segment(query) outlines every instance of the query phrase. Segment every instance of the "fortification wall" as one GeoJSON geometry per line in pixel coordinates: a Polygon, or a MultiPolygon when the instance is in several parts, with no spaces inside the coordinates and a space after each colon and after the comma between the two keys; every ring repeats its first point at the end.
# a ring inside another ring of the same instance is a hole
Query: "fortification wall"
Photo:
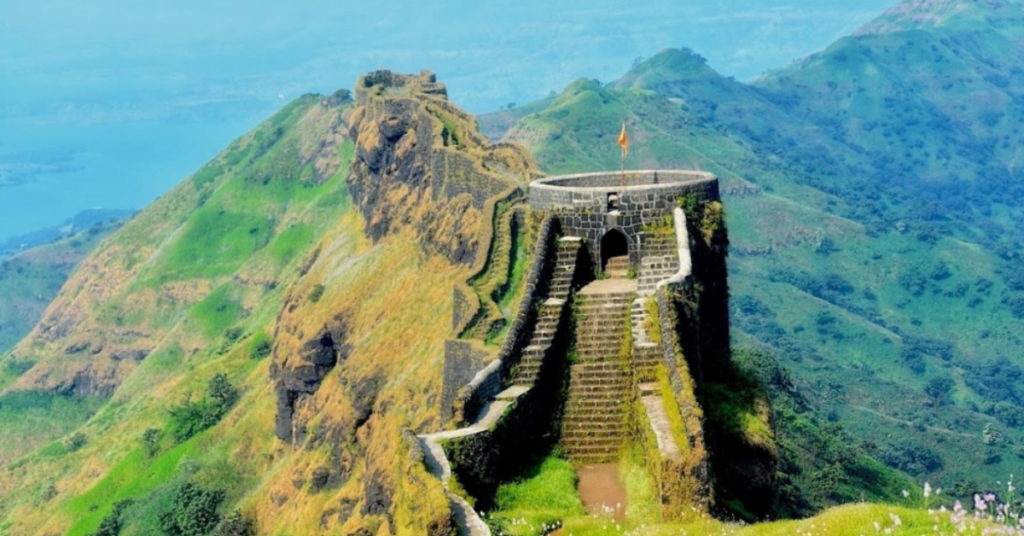
{"type": "Polygon", "coordinates": [[[531,182],[529,189],[529,202],[532,209],[553,212],[560,216],[566,234],[586,238],[595,264],[600,265],[601,253],[601,239],[610,229],[617,229],[626,236],[630,244],[630,262],[634,267],[640,264],[640,242],[645,227],[656,224],[671,216],[680,198],[692,196],[700,203],[720,200],[718,178],[712,174],[692,171],[648,170],[625,172],[626,186],[622,186],[622,173],[593,173],[546,178],[531,182]]]}
{"type": "MultiPolygon", "coordinates": [[[[441,408],[443,412],[454,417],[461,423],[472,419],[487,402],[501,391],[503,383],[509,379],[510,371],[515,362],[532,335],[532,328],[536,318],[539,301],[547,293],[554,265],[555,238],[560,231],[559,222],[549,214],[542,223],[530,269],[525,283],[526,289],[518,311],[508,331],[505,342],[496,359],[486,367],[476,372],[471,381],[464,383],[456,398],[446,407],[441,408]]],[[[445,383],[450,382],[446,374],[445,383]]],[[[459,378],[452,378],[453,383],[459,378]]]]}

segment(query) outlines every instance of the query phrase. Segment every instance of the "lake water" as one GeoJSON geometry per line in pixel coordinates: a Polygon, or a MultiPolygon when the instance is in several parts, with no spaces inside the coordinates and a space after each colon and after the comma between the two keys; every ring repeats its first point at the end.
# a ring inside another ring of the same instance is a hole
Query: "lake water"
{"type": "Polygon", "coordinates": [[[888,1],[871,0],[852,7],[838,0],[797,0],[781,6],[766,0],[695,2],[656,0],[641,7],[605,0],[486,2],[419,2],[414,0],[370,2],[214,2],[190,0],[163,3],[105,0],[83,3],[70,0],[6,0],[0,34],[0,240],[57,223],[82,210],[95,207],[140,208],[162,194],[287,101],[307,91],[326,93],[352,85],[358,75],[382,66],[401,71],[435,70],[457,103],[477,113],[542,97],[581,76],[610,82],[627,71],[634,60],[670,46],[687,46],[709,58],[711,66],[743,80],[816,50],[881,12],[888,1]]]}

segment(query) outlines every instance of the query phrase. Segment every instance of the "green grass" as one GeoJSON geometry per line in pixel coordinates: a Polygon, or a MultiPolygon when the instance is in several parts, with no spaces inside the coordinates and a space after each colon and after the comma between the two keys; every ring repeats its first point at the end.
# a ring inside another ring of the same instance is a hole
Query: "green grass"
{"type": "MultiPolygon", "coordinates": [[[[55,395],[36,391],[12,391],[0,395],[0,421],[3,425],[3,439],[13,447],[4,451],[4,457],[0,457],[0,462],[10,462],[16,458],[46,444],[50,438],[59,437],[71,432],[91,417],[106,401],[95,397],[72,397],[55,395]]],[[[63,446],[58,442],[51,444],[50,455],[58,455],[64,452],[63,446]]]]}
{"type": "Polygon", "coordinates": [[[498,489],[495,500],[496,509],[486,517],[490,525],[501,533],[518,536],[529,536],[546,534],[551,527],[568,518],[584,515],[583,505],[576,493],[577,476],[572,466],[563,459],[553,456],[544,460],[533,475],[518,482],[503,485],[498,489]]]}
{"type": "Polygon", "coordinates": [[[154,458],[150,458],[141,447],[134,449],[101,480],[87,492],[68,503],[67,509],[77,520],[65,536],[84,536],[94,531],[105,516],[109,514],[115,502],[127,498],[140,497],[171,482],[178,473],[183,458],[200,456],[196,448],[199,441],[197,437],[173,448],[154,458]]]}
{"type": "Polygon", "coordinates": [[[268,252],[271,257],[279,267],[284,267],[297,257],[298,255],[306,250],[312,242],[314,237],[314,230],[311,226],[303,224],[296,224],[277,235],[268,247],[268,252]]]}
{"type": "Polygon", "coordinates": [[[199,327],[206,336],[213,337],[222,334],[240,318],[243,311],[238,295],[242,291],[233,282],[218,287],[192,309],[191,315],[199,323],[199,327]]]}
{"type": "Polygon", "coordinates": [[[922,509],[882,504],[852,504],[829,509],[810,519],[749,524],[732,524],[705,517],[685,522],[665,522],[661,517],[661,505],[654,483],[644,465],[642,453],[634,449],[627,451],[620,461],[620,477],[627,491],[627,504],[625,520],[617,521],[607,515],[586,515],[575,491],[576,475],[570,463],[555,457],[548,458],[533,475],[522,481],[502,486],[499,490],[497,508],[484,516],[497,534],[536,535],[548,533],[552,526],[561,526],[560,533],[566,536],[609,536],[627,534],[639,536],[676,536],[682,534],[719,534],[725,536],[778,536],[796,534],[822,534],[842,536],[861,536],[879,531],[894,536],[920,536],[937,533],[979,535],[992,524],[988,522],[965,523],[962,530],[950,522],[948,514],[931,514],[922,509]]]}

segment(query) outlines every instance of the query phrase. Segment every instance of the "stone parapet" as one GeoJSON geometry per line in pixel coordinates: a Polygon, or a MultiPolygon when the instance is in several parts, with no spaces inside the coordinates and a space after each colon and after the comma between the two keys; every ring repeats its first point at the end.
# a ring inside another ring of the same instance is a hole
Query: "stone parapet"
{"type": "Polygon", "coordinates": [[[586,238],[595,262],[599,265],[601,258],[601,240],[609,230],[615,229],[622,232],[629,242],[630,263],[636,268],[640,262],[640,238],[646,227],[658,225],[671,218],[681,199],[692,197],[701,203],[720,200],[719,184],[716,176],[706,172],[665,170],[626,171],[624,187],[621,173],[607,172],[552,177],[535,180],[529,185],[529,205],[535,210],[552,212],[560,215],[565,233],[586,238]]]}

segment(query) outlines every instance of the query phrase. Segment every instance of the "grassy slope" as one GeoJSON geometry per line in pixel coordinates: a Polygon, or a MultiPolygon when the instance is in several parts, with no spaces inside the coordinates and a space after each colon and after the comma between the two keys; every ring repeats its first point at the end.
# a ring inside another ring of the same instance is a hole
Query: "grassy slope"
{"type": "Polygon", "coordinates": [[[11,258],[0,261],[0,303],[4,304],[0,311],[0,355],[4,354],[30,331],[78,264],[100,241],[120,225],[100,224],[88,230],[66,238],[19,253],[11,258]]]}
{"type": "MultiPolygon", "coordinates": [[[[48,531],[62,533],[73,524],[83,533],[95,528],[117,497],[144,493],[167,484],[181,469],[181,459],[193,459],[200,469],[200,481],[230,483],[230,502],[261,481],[268,464],[273,445],[272,424],[274,406],[266,384],[266,363],[250,359],[250,337],[261,337],[279,310],[286,285],[297,277],[303,259],[329,228],[336,227],[350,205],[343,173],[352,154],[352,142],[343,140],[342,109],[310,96],[297,100],[250,134],[240,139],[202,170],[106,240],[62,291],[49,313],[71,309],[88,311],[86,320],[71,336],[119,329],[143,331],[156,347],[102,408],[89,397],[59,397],[60,409],[76,425],[88,420],[80,430],[88,439],[85,447],[73,453],[56,443],[8,465],[0,475],[0,517],[8,519],[17,533],[48,531]],[[214,372],[223,371],[246,391],[241,410],[228,417],[236,426],[227,425],[171,449],[170,438],[163,439],[166,452],[151,462],[140,450],[140,436],[147,427],[164,428],[169,406],[189,396],[196,398],[214,372]],[[41,508],[51,483],[58,494],[41,508]],[[326,135],[334,138],[326,145],[320,144],[326,135]],[[241,451],[253,455],[235,459],[241,451]]],[[[41,363],[15,381],[23,387],[46,386],[34,373],[48,369],[44,377],[61,374],[62,361],[84,359],[64,353],[62,346],[41,338],[38,330],[4,359],[4,365],[28,355],[41,363]]],[[[36,427],[28,444],[6,434],[0,441],[0,465],[70,430],[36,427]]]]}
{"type": "Polygon", "coordinates": [[[592,536],[631,534],[641,536],[692,534],[719,534],[731,536],[762,536],[792,534],[820,534],[853,536],[876,532],[894,535],[959,534],[985,534],[992,525],[987,522],[953,522],[948,513],[930,513],[923,508],[924,500],[917,491],[899,506],[855,504],[832,508],[812,518],[798,521],[786,521],[745,525],[729,524],[705,517],[681,522],[665,523],[660,516],[660,505],[639,453],[627,453],[620,461],[620,478],[628,492],[623,519],[615,520],[609,515],[586,515],[575,491],[577,479],[575,471],[567,462],[556,458],[548,458],[528,476],[521,481],[505,485],[499,490],[497,510],[484,516],[489,524],[500,533],[521,536],[541,536],[557,526],[565,535],[592,536]]]}
{"type": "MultiPolygon", "coordinates": [[[[878,457],[921,478],[939,479],[945,484],[965,483],[966,489],[983,488],[1013,472],[1018,430],[982,412],[999,397],[978,384],[1002,372],[1017,376],[1020,364],[1007,349],[1020,348],[1021,340],[1013,328],[1019,321],[1002,299],[1008,290],[1004,263],[987,244],[972,241],[969,233],[939,228],[927,229],[911,191],[873,205],[858,196],[871,191],[853,171],[873,164],[858,148],[833,140],[826,123],[803,120],[790,108],[778,106],[779,95],[736,83],[712,73],[695,54],[670,50],[648,61],[608,88],[582,80],[571,85],[545,110],[523,118],[509,131],[509,138],[526,142],[547,172],[560,173],[613,168],[618,164],[614,139],[623,118],[630,130],[632,149],[627,167],[695,167],[718,173],[723,179],[733,250],[731,272],[734,318],[739,344],[773,346],[817,407],[839,419],[878,457]],[[981,431],[988,423],[1003,433],[1002,443],[984,445],[981,431]],[[951,379],[952,392],[924,391],[927,384],[951,379]],[[860,210],[863,206],[894,220],[888,228],[879,217],[860,210]],[[1009,368],[994,368],[1002,356],[1010,359],[1009,368]]],[[[905,134],[910,144],[921,137],[937,145],[951,142],[921,130],[905,134]]],[[[1015,213],[1012,207],[994,206],[993,220],[1015,213]]],[[[870,110],[851,110],[849,124],[864,123],[856,114],[870,114],[870,110]]],[[[807,109],[828,110],[824,98],[817,108],[807,103],[807,109]]],[[[955,165],[969,168],[970,159],[960,158],[955,165]]],[[[884,143],[870,154],[886,152],[884,143]]]]}

